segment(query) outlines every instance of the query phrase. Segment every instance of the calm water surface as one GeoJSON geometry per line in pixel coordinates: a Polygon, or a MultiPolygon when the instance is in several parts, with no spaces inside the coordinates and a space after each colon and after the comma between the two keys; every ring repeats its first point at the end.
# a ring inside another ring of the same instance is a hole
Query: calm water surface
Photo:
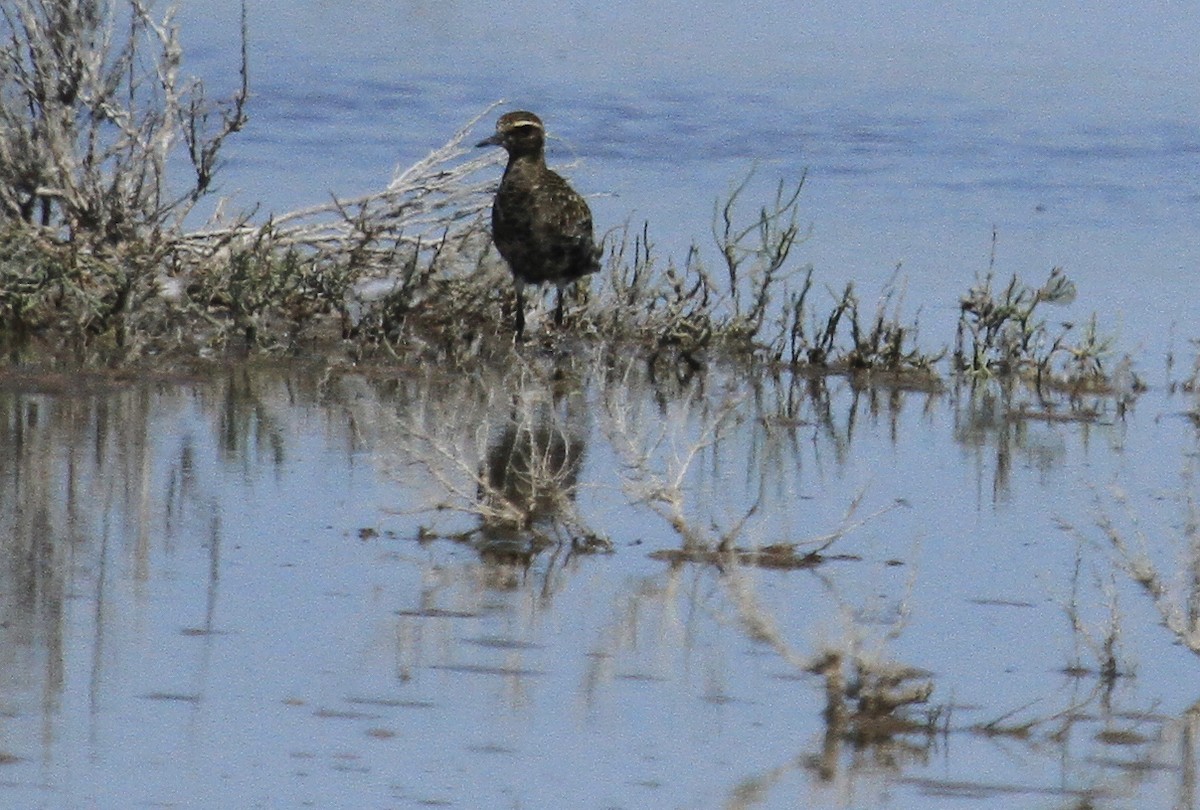
{"type": "Polygon", "coordinates": [[[716,369],[687,381],[653,382],[642,367],[578,352],[466,377],[419,369],[236,368],[138,384],[8,372],[0,398],[5,559],[2,576],[4,797],[11,806],[897,807],[1147,807],[1190,806],[1194,783],[1196,657],[1175,643],[1092,524],[1107,514],[1131,544],[1142,530],[1150,557],[1172,582],[1193,524],[1196,428],[1177,412],[1192,402],[1148,393],[1124,422],[1108,412],[1090,423],[1012,417],[1026,397],[857,391],[846,381],[752,381],[716,369]],[[825,723],[825,682],[804,668],[828,650],[867,662],[916,668],[931,687],[937,729],[864,742],[825,723]],[[736,536],[741,549],[793,543],[803,552],[842,530],[822,565],[794,571],[661,560],[682,541],[644,497],[679,477],[683,521],[709,539],[730,530],[759,502],[736,536]],[[539,479],[547,510],[569,514],[564,542],[530,555],[486,511],[486,491],[518,496],[519,447],[540,447],[551,474],[539,479]],[[609,554],[572,554],[570,540],[593,531],[613,543],[609,554]],[[1108,684],[1096,674],[1111,635],[1123,676],[1108,684]]]}
{"type": "MultiPolygon", "coordinates": [[[[949,4],[713,5],[385,3],[258,3],[252,6],[252,125],[229,149],[223,191],[273,212],[379,187],[497,98],[542,112],[555,136],[551,154],[590,195],[600,227],[647,218],[663,252],[678,258],[692,241],[707,247],[713,201],[755,167],[747,207],[808,170],[803,209],[812,234],[796,255],[834,288],[853,278],[869,296],[900,266],[928,348],[951,339],[958,297],[987,266],[995,227],[997,271],[1037,281],[1062,264],[1080,287],[1067,319],[1097,313],[1152,386],[1124,419],[1103,400],[1094,419],[1050,418],[1029,392],[859,390],[847,380],[759,380],[718,368],[691,378],[579,352],[549,359],[533,352],[468,376],[420,369],[233,368],[136,383],[0,372],[0,511],[7,550],[0,573],[0,795],[10,807],[464,807],[1193,808],[1200,659],[1176,642],[1093,523],[1104,515],[1163,572],[1186,618],[1197,450],[1192,397],[1166,391],[1166,351],[1192,362],[1200,140],[1200,12],[1179,4],[1011,5],[991,11],[949,4]],[[922,670],[938,731],[866,742],[825,723],[825,681],[803,668],[825,651],[922,670]],[[523,557],[484,510],[495,453],[524,437],[553,467],[545,510],[567,514],[572,536],[604,535],[613,554],[571,554],[569,542],[523,557]],[[670,563],[682,540],[647,497],[679,479],[684,521],[710,538],[732,530],[756,502],[736,545],[811,544],[845,527],[827,562],[804,571],[670,563]],[[1096,674],[1111,635],[1123,676],[1107,683],[1096,674]]],[[[193,62],[219,89],[237,22],[235,3],[195,2],[182,15],[193,62]]]]}

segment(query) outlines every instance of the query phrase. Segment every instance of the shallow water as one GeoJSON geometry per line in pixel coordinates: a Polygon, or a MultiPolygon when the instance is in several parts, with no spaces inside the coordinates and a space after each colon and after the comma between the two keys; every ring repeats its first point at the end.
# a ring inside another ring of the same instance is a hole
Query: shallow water
{"type": "MultiPolygon", "coordinates": [[[[497,807],[1140,808],[1195,806],[1196,656],[1177,643],[1094,523],[1107,515],[1121,538],[1138,538],[1188,610],[1186,535],[1195,533],[1196,401],[1166,389],[1168,349],[1185,377],[1195,288],[1200,18],[1192,8],[1016,5],[990,11],[925,2],[900,13],[883,4],[709,6],[539,3],[358,3],[252,3],[252,124],[229,148],[223,191],[274,212],[379,187],[497,98],[542,112],[555,136],[551,156],[591,198],[600,227],[647,218],[663,252],[678,258],[692,241],[707,245],[713,201],[756,166],[747,204],[807,170],[803,215],[813,231],[795,255],[833,288],[852,278],[870,295],[900,262],[927,349],[950,340],[959,296],[987,266],[995,227],[997,272],[1037,281],[1059,264],[1079,283],[1079,301],[1062,318],[1098,313],[1151,386],[1123,419],[1111,401],[1042,404],[1032,392],[862,389],[849,380],[765,379],[717,367],[699,376],[575,351],[548,358],[532,349],[467,376],[415,368],[231,367],[140,382],[0,371],[0,514],[7,551],[0,566],[0,798],[19,807],[497,807]],[[804,670],[824,651],[924,670],[933,731],[866,740],[826,721],[826,680],[804,670]],[[659,498],[679,475],[685,528],[748,549],[795,543],[801,553],[837,534],[822,564],[794,569],[672,562],[684,544],[659,498]],[[562,531],[531,555],[495,520],[496,494],[527,492],[535,479],[562,531]],[[503,456],[550,461],[548,481],[509,472],[503,456]],[[595,534],[612,542],[612,553],[576,553],[570,541],[595,534]],[[1098,675],[1111,634],[1122,677],[1098,675]]],[[[234,4],[195,2],[183,11],[190,52],[205,75],[233,62],[234,4]]]]}
{"type": "Polygon", "coordinates": [[[4,589],[3,795],[12,806],[887,807],[1074,807],[1191,806],[1196,656],[1176,645],[1091,524],[1104,512],[1132,539],[1126,508],[1141,522],[1157,564],[1172,571],[1194,489],[1195,427],[1176,412],[1188,403],[1150,393],[1124,421],[1107,412],[1090,422],[1013,417],[1020,397],[1000,404],[978,394],[856,391],[847,380],[755,382],[724,372],[653,384],[642,364],[576,355],[515,359],[510,371],[464,377],[411,369],[234,368],[140,384],[8,375],[3,401],[4,589]],[[803,669],[826,650],[924,670],[935,728],[858,743],[825,723],[825,681],[803,669]],[[680,535],[642,497],[681,475],[685,522],[704,538],[731,531],[755,500],[760,505],[735,535],[739,549],[794,543],[802,553],[838,532],[822,564],[792,569],[668,562],[660,554],[682,548],[680,535]],[[531,555],[488,514],[479,492],[529,492],[491,477],[495,458],[516,458],[513,435],[542,448],[550,472],[538,480],[550,512],[570,513],[557,543],[531,555]],[[1121,676],[1108,684],[1096,674],[1107,628],[1116,628],[1121,676]],[[612,553],[575,553],[570,543],[593,532],[612,542],[612,553]],[[1078,606],[1081,632],[1068,621],[1067,606],[1078,606]],[[1127,508],[1108,487],[1127,490],[1127,508]]]}

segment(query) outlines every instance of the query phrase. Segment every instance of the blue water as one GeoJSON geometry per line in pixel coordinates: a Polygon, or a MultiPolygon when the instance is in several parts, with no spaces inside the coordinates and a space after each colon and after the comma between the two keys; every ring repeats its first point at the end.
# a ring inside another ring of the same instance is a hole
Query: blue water
{"type": "Polygon", "coordinates": [[[550,548],[526,566],[495,564],[453,539],[419,541],[420,527],[449,535],[477,524],[472,515],[432,507],[470,505],[481,446],[518,400],[546,395],[540,361],[523,370],[483,372],[496,386],[436,372],[245,368],[153,383],[82,389],[65,377],[9,378],[2,404],[4,566],[0,566],[4,737],[0,795],[17,807],[235,806],[402,807],[959,807],[965,790],[975,807],[1064,806],[1081,790],[1102,807],[1174,807],[1189,789],[1196,656],[1175,645],[1142,595],[1113,563],[1093,520],[1107,513],[1132,542],[1140,525],[1156,565],[1168,575],[1184,548],[1196,437],[1177,400],[1148,394],[1128,421],[989,423],[983,401],[912,393],[873,400],[839,378],[795,398],[794,422],[781,421],[773,403],[788,391],[768,381],[740,400],[717,369],[662,408],[634,371],[613,387],[587,367],[578,514],[613,541],[614,553],[583,557],[550,548]],[[927,670],[947,732],[862,748],[823,738],[821,681],[799,668],[826,648],[927,670]],[[668,481],[704,432],[716,441],[700,451],[684,476],[685,518],[701,531],[729,531],[756,498],[760,509],[738,534],[738,546],[815,545],[822,534],[847,529],[828,552],[849,555],[809,570],[728,569],[654,561],[649,552],[679,547],[679,537],[643,502],[627,465],[630,449],[648,452],[646,469],[668,481]],[[1130,674],[1107,693],[1094,675],[1066,676],[1067,665],[1097,666],[1095,650],[1115,621],[1120,665],[1130,674]],[[991,737],[972,727],[1006,719],[1037,722],[1022,736],[991,737]],[[1104,744],[1101,731],[1135,732],[1141,741],[1104,744]],[[731,406],[732,419],[712,434],[713,415],[731,406]],[[1072,633],[1067,606],[1076,605],[1083,629],[1072,633]]]}
{"type": "MultiPolygon", "coordinates": [[[[984,808],[1080,806],[1080,790],[1101,808],[1191,806],[1197,657],[1176,643],[1144,596],[1117,567],[1095,520],[1106,513],[1168,573],[1182,569],[1195,489],[1194,398],[1165,391],[1166,352],[1177,353],[1176,379],[1191,365],[1200,188],[1200,10],[1178,4],[1019,4],[991,9],[951,4],[680,4],[284,3],[265,0],[249,8],[252,101],[248,129],[229,142],[220,191],[261,216],[378,188],[497,99],[541,113],[551,130],[550,156],[591,199],[599,227],[648,220],[660,250],[679,259],[694,241],[710,252],[712,205],[753,169],[746,210],[807,171],[801,218],[812,234],[794,254],[831,288],[853,279],[867,298],[900,266],[908,312],[919,315],[925,345],[950,342],[959,297],[989,265],[994,230],[996,272],[1038,282],[1058,264],[1079,284],[1079,299],[1058,318],[1096,316],[1153,387],[1121,421],[1108,403],[1099,421],[1007,420],[967,394],[870,393],[837,378],[783,421],[770,403],[788,396],[787,381],[756,388],[716,370],[683,401],[629,388],[638,439],[666,469],[730,390],[744,394],[729,432],[688,473],[688,517],[727,531],[761,494],[745,545],[801,541],[835,530],[860,492],[865,523],[834,547],[856,557],[805,571],[744,571],[734,580],[705,565],[674,568],[647,555],[680,539],[626,488],[620,441],[603,404],[613,390],[585,372],[589,419],[578,511],[615,543],[611,556],[540,555],[528,569],[495,566],[454,541],[417,542],[419,527],[464,531],[472,520],[428,508],[453,498],[444,481],[403,450],[406,421],[422,408],[444,417],[450,476],[476,470],[481,426],[509,410],[512,390],[482,395],[465,380],[430,384],[410,368],[342,374],[262,369],[98,390],[8,379],[0,424],[0,513],[8,542],[1,583],[0,797],[19,807],[653,807],[984,808]],[[950,732],[910,748],[825,746],[822,686],[748,628],[750,596],[796,655],[849,647],[929,671],[950,732]],[[1137,671],[1104,695],[1095,676],[1068,678],[1067,664],[1091,666],[1111,622],[1120,625],[1120,661],[1137,671]],[[1012,723],[1042,719],[1026,736],[984,736],[968,727],[1012,714],[1012,723]],[[1104,730],[1143,733],[1140,744],[1104,743],[1104,730]],[[1073,633],[1066,607],[1076,601],[1084,631],[1073,633]]],[[[214,93],[233,86],[238,8],[214,1],[188,3],[180,16],[190,60],[214,93]]]]}

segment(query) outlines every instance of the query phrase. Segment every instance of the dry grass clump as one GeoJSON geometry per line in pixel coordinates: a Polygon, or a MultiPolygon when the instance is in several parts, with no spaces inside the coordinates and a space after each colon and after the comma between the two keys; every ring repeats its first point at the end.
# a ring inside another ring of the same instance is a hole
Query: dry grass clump
{"type": "Polygon", "coordinates": [[[191,207],[210,190],[224,140],[243,126],[248,92],[243,8],[241,86],[231,97],[216,102],[208,97],[200,80],[181,74],[182,54],[175,17],[178,3],[158,13],[147,0],[48,2],[44,0],[9,0],[0,13],[0,203],[6,219],[37,225],[72,243],[120,245],[133,239],[152,241],[161,230],[178,231],[191,207]],[[192,174],[180,187],[168,182],[169,166],[177,156],[186,160],[192,174]]]}
{"type": "Polygon", "coordinates": [[[175,4],[158,13],[147,0],[52,2],[41,0],[11,0],[0,11],[0,217],[6,224],[0,243],[0,278],[4,280],[2,314],[6,331],[18,335],[45,330],[85,342],[106,334],[118,345],[129,345],[157,288],[153,279],[194,205],[210,191],[224,140],[244,126],[247,83],[244,22],[239,87],[226,99],[210,99],[202,82],[183,73],[175,4]],[[191,172],[178,184],[169,169],[183,165],[191,172]]]}
{"type": "Polygon", "coordinates": [[[812,286],[810,271],[800,292],[792,295],[785,307],[784,328],[772,344],[774,360],[787,362],[792,367],[806,365],[853,371],[878,370],[913,373],[922,376],[931,376],[944,351],[929,353],[918,347],[916,341],[918,326],[916,320],[906,325],[901,321],[902,297],[895,275],[888,283],[878,299],[873,316],[863,313],[854,282],[848,282],[827,314],[810,313],[808,297],[812,286]],[[848,324],[849,342],[845,342],[843,324],[848,324]]]}
{"type": "Polygon", "coordinates": [[[671,350],[691,359],[705,352],[766,361],[774,365],[818,367],[832,371],[877,370],[929,373],[944,352],[927,353],[916,346],[917,325],[901,323],[902,297],[895,279],[888,284],[872,312],[864,311],[852,281],[835,297],[828,313],[816,308],[813,303],[814,269],[792,261],[793,250],[808,237],[799,226],[799,201],[805,178],[790,186],[781,181],[768,203],[746,218],[739,211],[751,174],[715,206],[712,235],[718,260],[715,271],[704,260],[705,251],[694,245],[680,265],[656,256],[647,226],[632,235],[627,227],[614,242],[608,278],[609,288],[596,295],[590,313],[592,326],[601,336],[635,343],[656,352],[671,350]]]}
{"type": "Polygon", "coordinates": [[[507,276],[495,262],[484,263],[489,240],[484,221],[496,180],[477,177],[479,170],[497,165],[495,154],[473,155],[465,141],[472,130],[493,108],[487,108],[416,165],[397,169],[384,190],[352,198],[335,198],[326,203],[277,216],[260,227],[241,221],[188,234],[180,245],[180,269],[189,303],[221,313],[238,331],[247,319],[278,318],[285,332],[322,316],[336,327],[338,337],[387,347],[406,339],[423,330],[427,339],[436,339],[437,333],[454,327],[462,344],[470,345],[472,326],[486,316],[499,320],[498,294],[507,288],[507,276]],[[239,292],[242,302],[230,300],[239,292]]]}
{"type": "Polygon", "coordinates": [[[670,260],[662,261],[653,249],[647,223],[636,233],[625,227],[614,240],[607,277],[608,287],[591,297],[591,328],[605,337],[639,344],[654,350],[675,349],[690,355],[709,349],[753,353],[765,348],[764,334],[775,296],[796,271],[787,263],[793,248],[804,240],[798,221],[798,203],[804,179],[789,187],[780,181],[772,201],[747,221],[742,220],[737,208],[752,174],[735,187],[714,212],[713,238],[720,257],[718,270],[709,269],[698,246],[690,249],[681,266],[670,260]]]}
{"type": "Polygon", "coordinates": [[[332,323],[337,335],[387,342],[411,313],[427,311],[429,299],[439,295],[457,303],[482,297],[483,277],[463,296],[464,281],[475,270],[488,243],[482,217],[494,181],[466,178],[496,161],[495,155],[465,156],[462,140],[474,121],[429,157],[397,173],[382,191],[355,198],[339,198],[253,225],[248,215],[218,219],[198,231],[185,231],[184,222],[198,201],[211,192],[225,140],[245,126],[249,91],[244,18],[238,88],[228,98],[212,99],[200,79],[185,74],[174,3],[159,13],[148,0],[82,0],[70,3],[16,0],[0,10],[0,215],[6,227],[0,238],[1,317],[10,339],[41,335],[51,344],[115,345],[130,353],[163,348],[224,348],[234,341],[258,348],[291,347],[302,337],[332,323]],[[182,182],[172,170],[191,169],[182,182]]]}
{"type": "Polygon", "coordinates": [[[1043,313],[1047,306],[1066,306],[1076,301],[1077,289],[1061,267],[1052,268],[1045,282],[1033,287],[1014,274],[1004,286],[997,286],[994,263],[996,237],[993,233],[992,257],[987,272],[961,297],[952,368],[976,381],[1002,377],[1031,379],[1037,386],[1116,395],[1121,411],[1142,387],[1127,359],[1116,362],[1109,372],[1105,368],[1113,353],[1114,338],[1101,334],[1094,314],[1080,329],[1068,321],[1052,327],[1043,313]]]}
{"type": "MultiPolygon", "coordinates": [[[[804,183],[803,177],[790,189],[780,180],[773,199],[746,222],[739,221],[738,203],[752,175],[748,175],[716,208],[712,233],[722,264],[716,277],[707,273],[699,259],[700,252],[694,248],[689,255],[689,262],[682,277],[675,277],[668,267],[667,278],[676,303],[668,312],[678,311],[685,293],[699,304],[693,310],[692,320],[713,321],[712,313],[719,311],[721,303],[726,303],[724,314],[713,325],[712,332],[724,343],[759,348],[775,295],[797,272],[788,266],[788,259],[794,247],[807,239],[798,226],[798,202],[804,183]],[[712,291],[720,289],[723,301],[710,301],[712,291]]],[[[668,318],[669,332],[678,333],[672,318],[668,318]]]]}

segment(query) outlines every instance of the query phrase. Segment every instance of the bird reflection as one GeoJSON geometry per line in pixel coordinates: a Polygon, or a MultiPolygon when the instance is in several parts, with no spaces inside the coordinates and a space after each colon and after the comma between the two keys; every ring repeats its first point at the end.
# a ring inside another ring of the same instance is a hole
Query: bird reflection
{"type": "Polygon", "coordinates": [[[574,540],[579,532],[574,500],[579,476],[586,450],[586,415],[583,409],[583,392],[557,393],[552,397],[532,395],[527,391],[514,395],[514,404],[507,420],[488,443],[485,459],[480,465],[477,494],[481,524],[481,555],[504,558],[513,555],[531,555],[568,537],[574,540]]]}

